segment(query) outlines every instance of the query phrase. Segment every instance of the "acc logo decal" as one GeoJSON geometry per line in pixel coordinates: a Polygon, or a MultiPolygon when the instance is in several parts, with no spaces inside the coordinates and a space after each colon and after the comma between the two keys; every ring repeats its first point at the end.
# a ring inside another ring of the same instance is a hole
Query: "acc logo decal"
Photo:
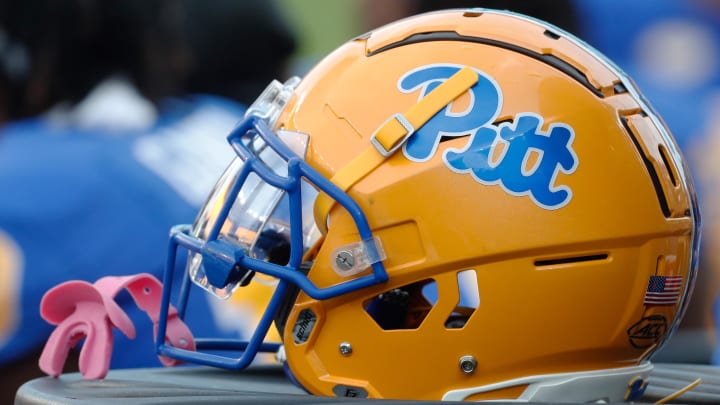
{"type": "MultiPolygon", "coordinates": [[[[470,135],[467,145],[463,149],[451,148],[444,152],[443,159],[448,168],[457,173],[470,173],[477,182],[486,185],[499,185],[508,193],[515,196],[529,196],[537,206],[551,210],[560,208],[568,204],[572,198],[572,190],[566,185],[555,185],[558,172],[572,174],[578,166],[578,158],[572,147],[575,132],[569,125],[562,123],[551,123],[546,131],[541,130],[544,123],[543,117],[531,112],[518,113],[511,123],[493,124],[499,114],[502,104],[502,93],[497,83],[483,72],[476,70],[479,76],[478,81],[469,91],[470,99],[469,106],[463,111],[453,111],[453,102],[438,113],[412,135],[403,147],[404,156],[411,161],[424,162],[434,156],[443,137],[457,137],[470,135]],[[529,168],[533,153],[536,157],[529,168]],[[499,149],[499,157],[494,158],[499,149]]],[[[398,82],[399,91],[410,94],[420,89],[420,99],[458,71],[463,66],[446,64],[433,64],[412,70],[401,77],[398,82]]]]}
{"type": "Polygon", "coordinates": [[[665,317],[661,315],[656,314],[644,317],[634,324],[626,331],[631,345],[635,348],[640,349],[645,349],[658,342],[665,334],[667,330],[667,321],[665,317]]]}

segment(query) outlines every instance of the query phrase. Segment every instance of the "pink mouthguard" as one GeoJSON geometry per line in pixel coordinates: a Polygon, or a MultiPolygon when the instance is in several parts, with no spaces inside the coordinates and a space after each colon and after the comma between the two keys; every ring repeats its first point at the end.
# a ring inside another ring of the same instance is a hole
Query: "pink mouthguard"
{"type": "MultiPolygon", "coordinates": [[[[39,360],[41,370],[55,378],[60,375],[70,349],[76,345],[82,338],[86,337],[79,358],[79,368],[84,379],[101,379],[105,377],[109,369],[113,343],[112,326],[116,327],[129,338],[133,339],[136,333],[133,323],[124,311],[114,300],[115,295],[125,287],[139,308],[146,312],[154,324],[154,329],[157,333],[162,293],[162,284],[152,275],[143,273],[132,276],[115,277],[111,276],[101,278],[93,284],[83,281],[69,281],[53,287],[43,297],[40,307],[41,316],[50,323],[57,326],[46,343],[39,360]]],[[[176,309],[170,305],[165,339],[170,345],[190,350],[195,350],[194,339],[188,327],[178,316],[176,309]]],[[[163,365],[170,366],[177,364],[176,360],[158,356],[163,365]]]]}

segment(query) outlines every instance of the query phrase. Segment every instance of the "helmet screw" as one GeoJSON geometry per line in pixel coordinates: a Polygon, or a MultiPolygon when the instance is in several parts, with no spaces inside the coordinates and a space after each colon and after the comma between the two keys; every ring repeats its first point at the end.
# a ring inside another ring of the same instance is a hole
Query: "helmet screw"
{"type": "Polygon", "coordinates": [[[355,262],[354,258],[351,252],[343,250],[343,251],[338,252],[335,261],[339,269],[346,270],[350,270],[354,267],[355,262]]]}
{"type": "Polygon", "coordinates": [[[460,358],[459,363],[460,368],[462,372],[466,374],[470,374],[474,373],[477,367],[477,361],[473,356],[469,355],[465,355],[460,358]]]}
{"type": "Polygon", "coordinates": [[[339,346],[339,352],[344,356],[348,356],[352,354],[352,347],[350,343],[346,342],[342,342],[339,346]]]}

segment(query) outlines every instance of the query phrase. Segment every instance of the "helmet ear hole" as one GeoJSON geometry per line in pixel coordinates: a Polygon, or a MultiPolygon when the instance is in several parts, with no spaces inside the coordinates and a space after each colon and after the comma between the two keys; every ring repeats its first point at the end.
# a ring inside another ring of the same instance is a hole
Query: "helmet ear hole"
{"type": "Polygon", "coordinates": [[[427,316],[437,301],[438,291],[436,282],[430,278],[384,292],[367,301],[364,306],[365,310],[382,329],[387,330],[417,329],[427,316]]]}

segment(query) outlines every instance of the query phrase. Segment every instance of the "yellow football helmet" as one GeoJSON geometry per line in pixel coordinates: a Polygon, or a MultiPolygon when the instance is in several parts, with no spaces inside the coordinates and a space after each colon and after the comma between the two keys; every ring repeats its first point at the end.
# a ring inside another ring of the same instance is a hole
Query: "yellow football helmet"
{"type": "Polygon", "coordinates": [[[158,352],[166,356],[229,368],[244,368],[258,350],[279,348],[262,341],[273,320],[280,331],[289,374],[312,394],[380,398],[465,400],[498,399],[580,401],[636,399],[641,395],[652,367],[648,360],[676,328],[694,283],[699,240],[699,214],[690,177],[677,146],[664,124],[633,84],[617,67],[583,42],[554,26],[511,12],[475,9],[441,11],[404,19],[349,41],[321,61],[304,79],[271,84],[228,140],[239,156],[222,177],[194,225],[173,230],[168,274],[172,274],[177,247],[189,250],[187,277],[219,297],[243,294],[244,285],[261,281],[275,288],[251,341],[224,346],[215,341],[206,348],[245,350],[238,359],[186,351],[158,341],[158,352]]]}

